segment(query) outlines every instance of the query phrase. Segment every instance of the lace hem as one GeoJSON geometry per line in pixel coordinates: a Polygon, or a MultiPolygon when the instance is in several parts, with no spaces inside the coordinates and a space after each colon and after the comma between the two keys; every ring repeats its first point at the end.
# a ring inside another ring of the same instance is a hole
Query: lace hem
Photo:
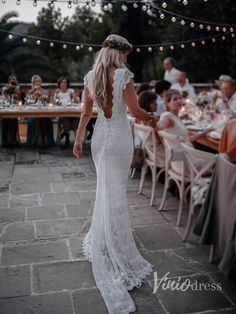
{"type": "Polygon", "coordinates": [[[91,237],[89,233],[87,233],[84,238],[82,244],[83,253],[86,258],[91,262],[92,262],[91,253],[91,237]]]}

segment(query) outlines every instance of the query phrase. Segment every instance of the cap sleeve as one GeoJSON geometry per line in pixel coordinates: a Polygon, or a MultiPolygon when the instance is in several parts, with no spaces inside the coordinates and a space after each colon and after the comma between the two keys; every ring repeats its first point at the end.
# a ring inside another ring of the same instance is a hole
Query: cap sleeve
{"type": "Polygon", "coordinates": [[[89,71],[84,77],[84,81],[83,79],[84,83],[84,87],[85,85],[90,91],[91,86],[92,72],[93,71],[89,71]]]}
{"type": "Polygon", "coordinates": [[[126,69],[124,70],[123,85],[123,89],[124,91],[127,85],[130,81],[130,80],[134,78],[134,75],[130,70],[126,69]]]}

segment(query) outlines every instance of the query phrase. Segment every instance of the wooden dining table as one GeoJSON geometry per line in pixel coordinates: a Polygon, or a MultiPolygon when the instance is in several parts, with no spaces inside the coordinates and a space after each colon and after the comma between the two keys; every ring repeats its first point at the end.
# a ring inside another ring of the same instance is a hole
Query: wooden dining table
{"type": "MultiPolygon", "coordinates": [[[[80,117],[82,112],[82,107],[80,106],[69,106],[65,107],[61,106],[52,106],[36,107],[32,107],[21,105],[23,106],[17,106],[9,108],[9,107],[4,108],[0,108],[0,118],[43,118],[50,117],[48,118],[59,117],[80,117]]],[[[96,118],[97,116],[97,111],[94,107],[92,114],[92,117],[96,118]]]]}
{"type": "MultiPolygon", "coordinates": [[[[195,141],[198,144],[200,144],[217,152],[218,152],[218,148],[219,146],[220,140],[212,138],[211,136],[207,135],[201,137],[195,141]]],[[[189,130],[188,131],[189,135],[191,136],[197,134],[197,131],[189,130]]]]}

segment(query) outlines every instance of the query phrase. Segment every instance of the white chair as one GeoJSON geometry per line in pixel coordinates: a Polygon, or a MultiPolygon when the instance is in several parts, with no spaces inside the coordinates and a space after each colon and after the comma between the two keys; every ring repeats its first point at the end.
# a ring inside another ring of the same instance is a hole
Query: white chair
{"type": "Polygon", "coordinates": [[[165,181],[163,195],[161,203],[159,207],[159,211],[163,211],[167,195],[167,191],[169,187],[170,181],[174,181],[176,183],[179,193],[179,200],[180,198],[177,220],[176,225],[179,226],[180,224],[184,201],[186,197],[189,187],[186,188],[186,184],[189,184],[191,180],[189,174],[185,172],[185,156],[183,152],[180,148],[181,137],[168,133],[164,131],[159,131],[158,133],[162,139],[165,149],[165,181]],[[173,167],[173,162],[179,162],[180,166],[180,170],[178,173],[173,167]],[[173,149],[174,146],[177,149],[173,149]]]}
{"type": "Polygon", "coordinates": [[[152,175],[152,190],[151,195],[150,206],[153,206],[154,198],[155,196],[156,184],[158,181],[160,176],[165,170],[165,166],[164,161],[162,161],[161,157],[158,157],[157,142],[157,136],[154,129],[152,127],[148,126],[142,124],[134,123],[134,134],[137,134],[141,139],[141,146],[144,151],[145,158],[143,166],[141,170],[141,177],[140,182],[139,189],[138,193],[141,194],[143,187],[148,167],[150,168],[152,175]]]}
{"type": "Polygon", "coordinates": [[[211,178],[212,168],[215,163],[217,158],[217,154],[214,154],[207,152],[195,149],[181,142],[181,146],[187,159],[190,170],[190,176],[191,180],[190,187],[190,202],[188,220],[185,233],[183,237],[183,241],[187,240],[191,227],[192,219],[194,214],[194,210],[196,205],[201,205],[204,203],[206,191],[208,190],[209,185],[211,178]],[[198,162],[196,167],[196,159],[201,160],[201,163],[198,162]]]}

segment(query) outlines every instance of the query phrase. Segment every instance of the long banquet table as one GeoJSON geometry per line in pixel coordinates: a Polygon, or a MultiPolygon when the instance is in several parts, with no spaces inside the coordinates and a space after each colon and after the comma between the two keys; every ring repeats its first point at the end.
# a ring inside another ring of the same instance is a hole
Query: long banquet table
{"type": "MultiPolygon", "coordinates": [[[[80,117],[82,110],[81,106],[70,106],[66,107],[58,106],[47,106],[39,108],[38,107],[20,106],[16,106],[18,107],[5,108],[1,108],[0,111],[0,118],[33,118],[54,117],[80,117]]],[[[93,108],[92,117],[97,117],[97,110],[93,108]]]]}
{"type": "MultiPolygon", "coordinates": [[[[207,135],[205,136],[200,138],[195,141],[197,143],[203,145],[216,151],[217,153],[218,151],[218,149],[220,140],[212,138],[212,137],[207,135]]],[[[189,135],[195,135],[196,133],[196,131],[188,130],[189,135]]]]}

